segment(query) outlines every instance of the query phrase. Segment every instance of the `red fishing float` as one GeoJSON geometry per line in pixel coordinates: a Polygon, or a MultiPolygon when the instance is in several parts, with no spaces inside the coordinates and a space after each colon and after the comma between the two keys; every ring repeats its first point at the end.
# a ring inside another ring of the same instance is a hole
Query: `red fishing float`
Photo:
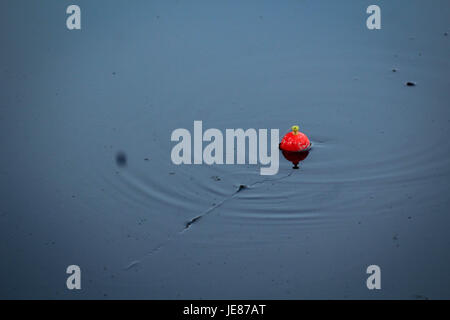
{"type": "Polygon", "coordinates": [[[297,126],[293,126],[292,131],[286,134],[283,138],[279,146],[281,150],[286,151],[295,152],[304,151],[310,148],[311,144],[307,136],[301,132],[299,131],[299,127],[297,126]]]}
{"type": "Polygon", "coordinates": [[[292,126],[292,132],[287,133],[283,138],[279,146],[282,151],[283,156],[294,164],[294,169],[299,169],[298,164],[305,159],[308,155],[311,144],[307,136],[299,131],[299,126],[292,126]]]}

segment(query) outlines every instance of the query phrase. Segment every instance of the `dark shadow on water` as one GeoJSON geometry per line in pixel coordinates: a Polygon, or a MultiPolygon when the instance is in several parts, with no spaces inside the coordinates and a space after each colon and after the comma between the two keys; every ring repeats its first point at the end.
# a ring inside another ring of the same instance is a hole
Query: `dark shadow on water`
{"type": "Polygon", "coordinates": [[[116,164],[120,167],[125,167],[127,164],[127,157],[125,153],[121,151],[118,151],[116,155],[116,164]]]}

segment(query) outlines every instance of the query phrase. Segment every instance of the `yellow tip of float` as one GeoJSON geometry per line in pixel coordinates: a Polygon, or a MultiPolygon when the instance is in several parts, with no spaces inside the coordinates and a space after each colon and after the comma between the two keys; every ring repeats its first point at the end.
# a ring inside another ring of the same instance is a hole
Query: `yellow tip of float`
{"type": "Polygon", "coordinates": [[[299,126],[295,125],[293,127],[292,125],[292,130],[294,134],[298,134],[297,133],[299,130],[299,126]]]}

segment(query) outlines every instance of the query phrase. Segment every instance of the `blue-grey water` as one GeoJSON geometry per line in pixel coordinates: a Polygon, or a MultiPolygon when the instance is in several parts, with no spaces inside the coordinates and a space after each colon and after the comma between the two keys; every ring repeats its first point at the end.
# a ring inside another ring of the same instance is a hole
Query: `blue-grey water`
{"type": "Polygon", "coordinates": [[[3,0],[0,9],[0,299],[146,298],[151,299],[356,299],[383,299],[450,298],[450,197],[450,107],[450,24],[450,4],[447,0],[423,1],[416,0],[376,1],[382,11],[382,30],[368,30],[366,8],[374,1],[119,1],[3,0]],[[170,133],[179,127],[193,131],[194,120],[202,120],[204,128],[277,128],[283,135],[295,123],[311,138],[314,148],[296,171],[280,153],[280,170],[276,176],[260,176],[260,165],[173,165],[170,156],[173,145],[170,133]],[[66,289],[66,267],[75,263],[82,269],[82,290],[66,289]],[[81,6],[82,30],[66,29],[66,7],[72,3],[81,6]],[[374,264],[381,267],[381,290],[368,290],[366,268],[374,264]],[[186,223],[200,215],[200,219],[186,227],[186,223]],[[405,86],[411,80],[416,86],[405,86]]]}

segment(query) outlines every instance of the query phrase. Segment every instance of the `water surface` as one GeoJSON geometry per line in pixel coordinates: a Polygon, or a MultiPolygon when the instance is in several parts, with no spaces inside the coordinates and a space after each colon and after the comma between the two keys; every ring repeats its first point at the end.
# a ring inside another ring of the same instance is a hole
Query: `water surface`
{"type": "Polygon", "coordinates": [[[449,207],[450,148],[449,144],[450,100],[448,17],[450,13],[449,1],[378,1],[382,11],[382,31],[369,31],[365,26],[367,3],[359,1],[249,1],[198,1],[186,3],[175,1],[77,1],[82,10],[82,31],[65,30],[65,8],[71,3],[50,1],[2,1],[1,8],[0,121],[0,227],[0,298],[116,298],[211,299],[234,298],[259,299],[346,298],[450,298],[449,207]],[[170,159],[172,131],[180,127],[193,131],[193,121],[202,119],[204,128],[276,128],[284,135],[296,123],[315,145],[297,171],[280,155],[280,170],[276,176],[260,176],[260,165],[174,165],[170,159]],[[65,289],[67,265],[78,264],[82,270],[82,291],[74,292],[65,289]],[[369,291],[366,287],[366,268],[373,263],[382,269],[382,291],[369,291]],[[416,87],[405,86],[406,81],[415,81],[416,87]]]}

